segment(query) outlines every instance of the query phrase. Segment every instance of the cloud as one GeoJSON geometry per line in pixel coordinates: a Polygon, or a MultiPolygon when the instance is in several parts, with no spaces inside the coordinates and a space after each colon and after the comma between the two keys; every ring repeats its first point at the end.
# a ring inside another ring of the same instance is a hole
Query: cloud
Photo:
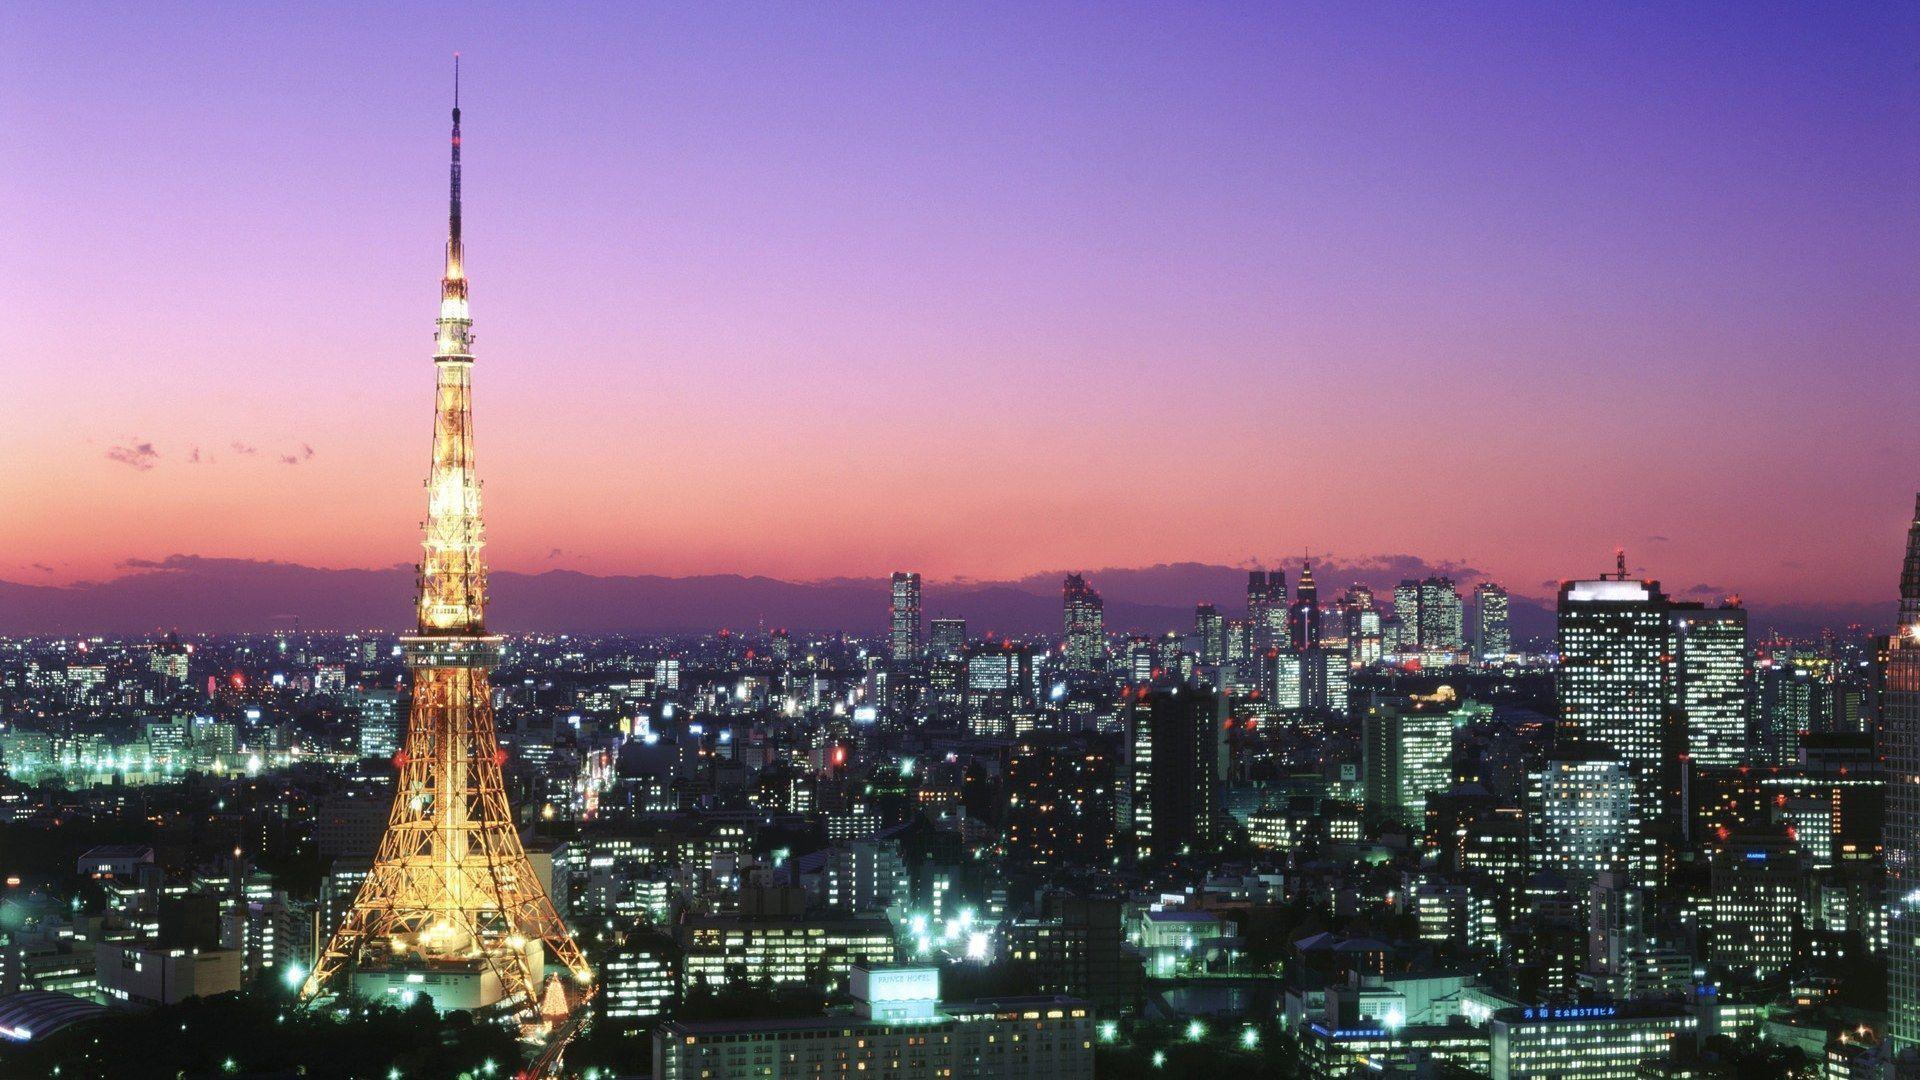
{"type": "Polygon", "coordinates": [[[302,442],[300,445],[301,453],[302,460],[312,460],[315,456],[315,452],[309,443],[302,442]]]}
{"type": "Polygon", "coordinates": [[[1731,591],[1723,586],[1708,584],[1695,584],[1683,591],[1683,595],[1691,596],[1716,597],[1728,595],[1731,591]]]}
{"type": "Polygon", "coordinates": [[[147,441],[140,441],[124,446],[117,445],[106,451],[106,458],[140,471],[150,470],[158,460],[160,456],[153,444],[147,441]]]}
{"type": "Polygon", "coordinates": [[[29,564],[31,568],[44,573],[54,573],[54,568],[47,564],[39,562],[34,562],[29,564]]]}
{"type": "Polygon", "coordinates": [[[1664,535],[1654,534],[1643,537],[1644,542],[1652,544],[1662,544],[1671,542],[1670,537],[1664,535]]]}
{"type": "Polygon", "coordinates": [[[550,549],[547,555],[547,560],[554,560],[565,554],[561,548],[556,547],[550,549]]]}
{"type": "Polygon", "coordinates": [[[277,458],[281,464],[292,466],[300,463],[301,459],[295,455],[289,454],[282,454],[277,458]]]}
{"type": "Polygon", "coordinates": [[[233,451],[240,454],[250,456],[258,454],[258,447],[236,440],[230,444],[233,451]]]}
{"type": "Polygon", "coordinates": [[[202,457],[200,447],[196,445],[191,448],[187,460],[189,464],[202,464],[202,457]]]}

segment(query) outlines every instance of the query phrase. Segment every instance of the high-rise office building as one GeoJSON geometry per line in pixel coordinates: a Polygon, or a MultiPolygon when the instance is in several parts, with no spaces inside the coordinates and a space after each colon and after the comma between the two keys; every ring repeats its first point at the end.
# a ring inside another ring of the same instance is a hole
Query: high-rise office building
{"type": "Polygon", "coordinates": [[[1419,584],[1419,645],[1423,652],[1450,652],[1460,650],[1465,643],[1463,609],[1461,599],[1453,581],[1444,577],[1430,577],[1419,584]]]}
{"type": "Polygon", "coordinates": [[[1202,664],[1219,666],[1225,660],[1225,621],[1215,605],[1208,603],[1196,604],[1194,620],[1194,631],[1196,639],[1196,648],[1202,664]]]}
{"type": "Polygon", "coordinates": [[[1220,814],[1220,787],[1224,699],[1211,691],[1191,685],[1166,682],[1134,691],[1125,707],[1129,754],[1129,814],[1135,854],[1142,859],[1159,859],[1209,849],[1216,838],[1220,814]]]}
{"type": "Polygon", "coordinates": [[[1248,596],[1248,621],[1251,627],[1253,647],[1257,653],[1263,654],[1273,648],[1286,648],[1290,644],[1288,596],[1285,574],[1282,570],[1264,571],[1249,571],[1248,596]]]}
{"type": "Polygon", "coordinates": [[[967,635],[966,620],[959,618],[936,618],[930,623],[929,650],[935,659],[965,656],[967,635]]]}
{"type": "Polygon", "coordinates": [[[1657,582],[1628,579],[1622,553],[1614,575],[1564,583],[1559,591],[1557,688],[1561,715],[1557,738],[1575,737],[1607,746],[1628,770],[1634,786],[1634,835],[1623,837],[1631,869],[1641,884],[1651,884],[1658,871],[1658,839],[1646,827],[1657,821],[1677,822],[1679,816],[1672,779],[1679,752],[1670,736],[1667,668],[1671,634],[1672,606],[1657,582]]]}
{"type": "Polygon", "coordinates": [[[1672,644],[1667,654],[1672,658],[1671,702],[1684,726],[1683,746],[1693,766],[1704,767],[1738,764],[1744,759],[1748,742],[1750,705],[1747,612],[1736,605],[1710,608],[1695,604],[1675,604],[1671,617],[1672,644]]]}
{"type": "Polygon", "coordinates": [[[1559,592],[1557,690],[1561,713],[1559,733],[1608,744],[1631,767],[1650,782],[1659,769],[1665,702],[1665,659],[1671,606],[1655,581],[1628,580],[1623,563],[1618,575],[1564,583],[1559,592]]]}
{"type": "Polygon", "coordinates": [[[1475,590],[1472,642],[1474,659],[1483,663],[1497,662],[1505,657],[1511,650],[1511,637],[1509,615],[1509,597],[1505,589],[1493,582],[1481,582],[1475,590]]]}
{"type": "Polygon", "coordinates": [[[1887,913],[1889,1038],[1896,1053],[1909,1056],[1920,1053],[1920,501],[1917,497],[1901,575],[1899,621],[1888,643],[1879,749],[1886,775],[1885,818],[1883,835],[1887,913]]]}
{"type": "Polygon", "coordinates": [[[1346,639],[1349,661],[1353,667],[1364,667],[1378,662],[1389,646],[1382,638],[1382,621],[1371,589],[1357,583],[1347,589],[1339,603],[1342,632],[1346,639]]]}
{"type": "Polygon", "coordinates": [[[921,575],[913,572],[894,572],[891,579],[890,638],[892,659],[901,663],[917,659],[920,651],[922,606],[921,597],[921,575]]]}
{"type": "Polygon", "coordinates": [[[1104,605],[1099,593],[1092,588],[1081,574],[1068,574],[1063,585],[1064,655],[1066,669],[1076,672],[1094,672],[1104,669],[1106,648],[1104,624],[1104,605]]]}
{"type": "Polygon", "coordinates": [[[1554,871],[1570,881],[1589,879],[1596,874],[1621,869],[1625,843],[1634,822],[1634,786],[1628,768],[1604,747],[1566,743],[1556,749],[1534,779],[1531,797],[1534,827],[1533,860],[1537,868],[1554,871]]]}
{"type": "Polygon", "coordinates": [[[1453,580],[1436,576],[1420,580],[1406,579],[1397,584],[1394,591],[1395,614],[1398,621],[1397,650],[1403,653],[1455,652],[1465,645],[1463,606],[1453,580]]]}
{"type": "Polygon", "coordinates": [[[1349,667],[1347,653],[1343,650],[1316,647],[1278,658],[1279,660],[1298,659],[1300,709],[1345,714],[1349,703],[1349,667]]]}
{"type": "Polygon", "coordinates": [[[1453,736],[1464,715],[1440,702],[1380,703],[1370,706],[1362,719],[1362,777],[1368,816],[1390,819],[1419,829],[1425,826],[1427,797],[1452,788],[1453,736]]]}
{"type": "Polygon", "coordinates": [[[1393,597],[1394,612],[1397,630],[1394,645],[1395,650],[1402,653],[1419,651],[1420,643],[1419,635],[1420,581],[1405,578],[1395,586],[1393,597]]]}
{"type": "Polygon", "coordinates": [[[1789,650],[1780,650],[1761,660],[1754,669],[1754,708],[1749,737],[1749,756],[1755,764],[1789,766],[1798,763],[1802,736],[1815,730],[1823,714],[1827,688],[1818,658],[1798,656],[1789,650]]]}
{"type": "Polygon", "coordinates": [[[1311,563],[1304,565],[1296,588],[1294,601],[1291,606],[1290,630],[1294,647],[1300,651],[1317,647],[1321,638],[1320,611],[1317,596],[1317,586],[1313,577],[1311,563]]]}
{"type": "Polygon", "coordinates": [[[1708,911],[1708,961],[1719,971],[1744,978],[1767,979],[1788,968],[1795,960],[1795,937],[1799,933],[1806,879],[1802,855],[1793,841],[1779,831],[1735,837],[1716,851],[1711,864],[1711,896],[1708,911]]]}

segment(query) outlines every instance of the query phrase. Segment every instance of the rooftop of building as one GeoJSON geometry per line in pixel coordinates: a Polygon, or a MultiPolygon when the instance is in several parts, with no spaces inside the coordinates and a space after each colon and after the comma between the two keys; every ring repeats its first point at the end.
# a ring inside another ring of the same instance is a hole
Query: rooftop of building
{"type": "Polygon", "coordinates": [[[933,1019],[890,1022],[849,1015],[830,1015],[802,1018],[735,1019],[702,1021],[670,1020],[659,1026],[659,1031],[676,1037],[707,1038],[754,1033],[779,1033],[832,1030],[861,1031],[884,1030],[913,1026],[929,1026],[981,1016],[1034,1011],[1082,1009],[1091,1014],[1092,1004],[1084,999],[1057,995],[1036,995],[941,1002],[938,1014],[933,1019]]]}

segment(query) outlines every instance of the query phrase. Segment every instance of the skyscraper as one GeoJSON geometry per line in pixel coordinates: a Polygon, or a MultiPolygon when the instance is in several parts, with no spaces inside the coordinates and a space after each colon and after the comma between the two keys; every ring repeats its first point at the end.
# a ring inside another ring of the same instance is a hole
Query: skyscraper
{"type": "Polygon", "coordinates": [[[1318,647],[1321,638],[1320,613],[1317,597],[1317,586],[1313,577],[1311,563],[1304,564],[1296,589],[1294,602],[1291,606],[1290,626],[1293,646],[1302,651],[1318,647]]]}
{"type": "Polygon", "coordinates": [[[351,978],[351,992],[378,999],[407,990],[432,973],[435,1004],[444,1009],[473,1009],[501,1003],[530,1023],[538,1022],[554,995],[541,989],[542,952],[548,949],[583,987],[593,976],[531,865],[506,798],[502,770],[507,757],[496,739],[489,674],[499,657],[501,639],[485,627],[486,575],[471,403],[472,339],[461,231],[461,144],[457,65],[451,148],[449,229],[434,361],[437,393],[423,558],[419,567],[416,634],[401,639],[412,678],[411,710],[390,816],[373,864],[341,925],[315,963],[300,995],[311,1000],[337,977],[351,978]]]}
{"type": "MultiPolygon", "coordinates": [[[[1557,738],[1574,736],[1609,746],[1633,778],[1636,817],[1641,823],[1675,818],[1661,811],[1670,763],[1666,751],[1668,700],[1666,673],[1671,614],[1669,602],[1656,581],[1629,580],[1622,553],[1616,573],[1591,580],[1565,582],[1559,591],[1557,688],[1561,715],[1557,738]]],[[[1640,883],[1649,884],[1657,865],[1652,836],[1627,837],[1628,855],[1640,883]]]]}
{"type": "Polygon", "coordinates": [[[1068,574],[1063,585],[1064,650],[1065,666],[1071,672],[1091,673],[1103,670],[1105,665],[1104,605],[1099,593],[1092,588],[1081,574],[1068,574]]]}
{"type": "Polygon", "coordinates": [[[1348,588],[1340,602],[1343,631],[1348,643],[1349,662],[1357,668],[1377,663],[1388,646],[1382,638],[1383,632],[1381,618],[1371,589],[1357,583],[1348,588]]]}
{"type": "Polygon", "coordinates": [[[1395,586],[1393,597],[1394,614],[1397,626],[1397,632],[1393,644],[1395,651],[1403,653],[1419,651],[1419,612],[1420,582],[1413,579],[1404,579],[1395,586]]]}
{"type": "Polygon", "coordinates": [[[1395,612],[1399,623],[1397,647],[1401,653],[1428,652],[1451,652],[1461,649],[1464,643],[1463,607],[1453,581],[1445,577],[1436,576],[1420,580],[1406,579],[1397,584],[1394,593],[1395,612]]]}
{"type": "Polygon", "coordinates": [[[1900,585],[1900,618],[1889,643],[1879,751],[1885,762],[1886,800],[1883,838],[1886,882],[1889,1000],[1889,1038],[1898,1053],[1910,1055],[1920,1051],[1920,500],[1917,496],[1914,518],[1910,527],[1900,585]]]}
{"type": "Polygon", "coordinates": [[[1288,595],[1284,570],[1262,571],[1250,571],[1247,595],[1248,605],[1248,620],[1251,629],[1253,646],[1256,653],[1263,654],[1271,648],[1284,648],[1290,645],[1288,595]]]}
{"type": "Polygon", "coordinates": [[[1586,880],[1596,874],[1622,868],[1624,853],[1623,844],[1632,830],[1634,786],[1630,772],[1610,749],[1589,744],[1566,743],[1556,747],[1535,778],[1531,797],[1534,826],[1533,862],[1537,868],[1554,871],[1572,880],[1586,880]]]}
{"type": "Polygon", "coordinates": [[[1196,686],[1165,682],[1131,692],[1126,711],[1129,757],[1130,822],[1136,857],[1155,860],[1209,849],[1216,837],[1220,802],[1220,759],[1223,743],[1224,698],[1196,686]]]}
{"type": "Polygon", "coordinates": [[[1425,652],[1450,652],[1460,650],[1464,644],[1464,620],[1461,600],[1453,581],[1444,577],[1431,577],[1421,582],[1419,588],[1419,646],[1425,652]]]}
{"type": "Polygon", "coordinates": [[[922,606],[921,599],[921,576],[914,572],[894,572],[891,579],[890,638],[892,659],[898,662],[917,660],[920,651],[922,606]]]}
{"type": "Polygon", "coordinates": [[[1452,786],[1453,735],[1464,716],[1445,702],[1419,702],[1403,704],[1374,704],[1362,719],[1362,779],[1368,816],[1390,819],[1415,828],[1424,828],[1427,796],[1445,791],[1452,786]]]}
{"type": "Polygon", "coordinates": [[[1497,662],[1507,655],[1511,647],[1511,638],[1509,622],[1509,597],[1505,589],[1493,582],[1482,582],[1475,588],[1475,597],[1472,642],[1474,659],[1482,663],[1497,662]]]}
{"type": "Polygon", "coordinates": [[[1225,620],[1214,605],[1210,603],[1196,604],[1194,629],[1197,650],[1202,664],[1219,666],[1225,660],[1225,620]]]}
{"type": "Polygon", "coordinates": [[[931,621],[929,641],[930,651],[935,659],[958,657],[965,654],[967,638],[966,620],[959,618],[936,618],[931,621]]]}
{"type": "Polygon", "coordinates": [[[1740,764],[1747,749],[1751,700],[1748,662],[1748,634],[1746,610],[1736,606],[1709,608],[1696,604],[1675,604],[1672,613],[1672,704],[1684,726],[1683,745],[1694,767],[1740,764]]]}

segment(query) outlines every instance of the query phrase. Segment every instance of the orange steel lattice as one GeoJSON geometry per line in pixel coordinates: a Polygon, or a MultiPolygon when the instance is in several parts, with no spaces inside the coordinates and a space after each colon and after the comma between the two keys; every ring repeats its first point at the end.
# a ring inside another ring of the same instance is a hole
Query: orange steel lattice
{"type": "Polygon", "coordinates": [[[488,673],[498,660],[500,638],[486,634],[480,491],[474,468],[471,395],[472,339],[461,237],[459,116],[456,71],[448,243],[435,357],[437,402],[418,602],[418,634],[401,639],[413,680],[406,745],[395,758],[398,772],[394,803],[369,876],[301,989],[302,999],[315,999],[334,978],[361,968],[437,964],[490,971],[499,980],[500,1004],[517,1012],[528,1026],[545,1026],[535,964],[541,946],[572,975],[575,1005],[589,993],[593,977],[577,945],[535,875],[515,827],[501,778],[505,756],[496,739],[488,673]]]}

